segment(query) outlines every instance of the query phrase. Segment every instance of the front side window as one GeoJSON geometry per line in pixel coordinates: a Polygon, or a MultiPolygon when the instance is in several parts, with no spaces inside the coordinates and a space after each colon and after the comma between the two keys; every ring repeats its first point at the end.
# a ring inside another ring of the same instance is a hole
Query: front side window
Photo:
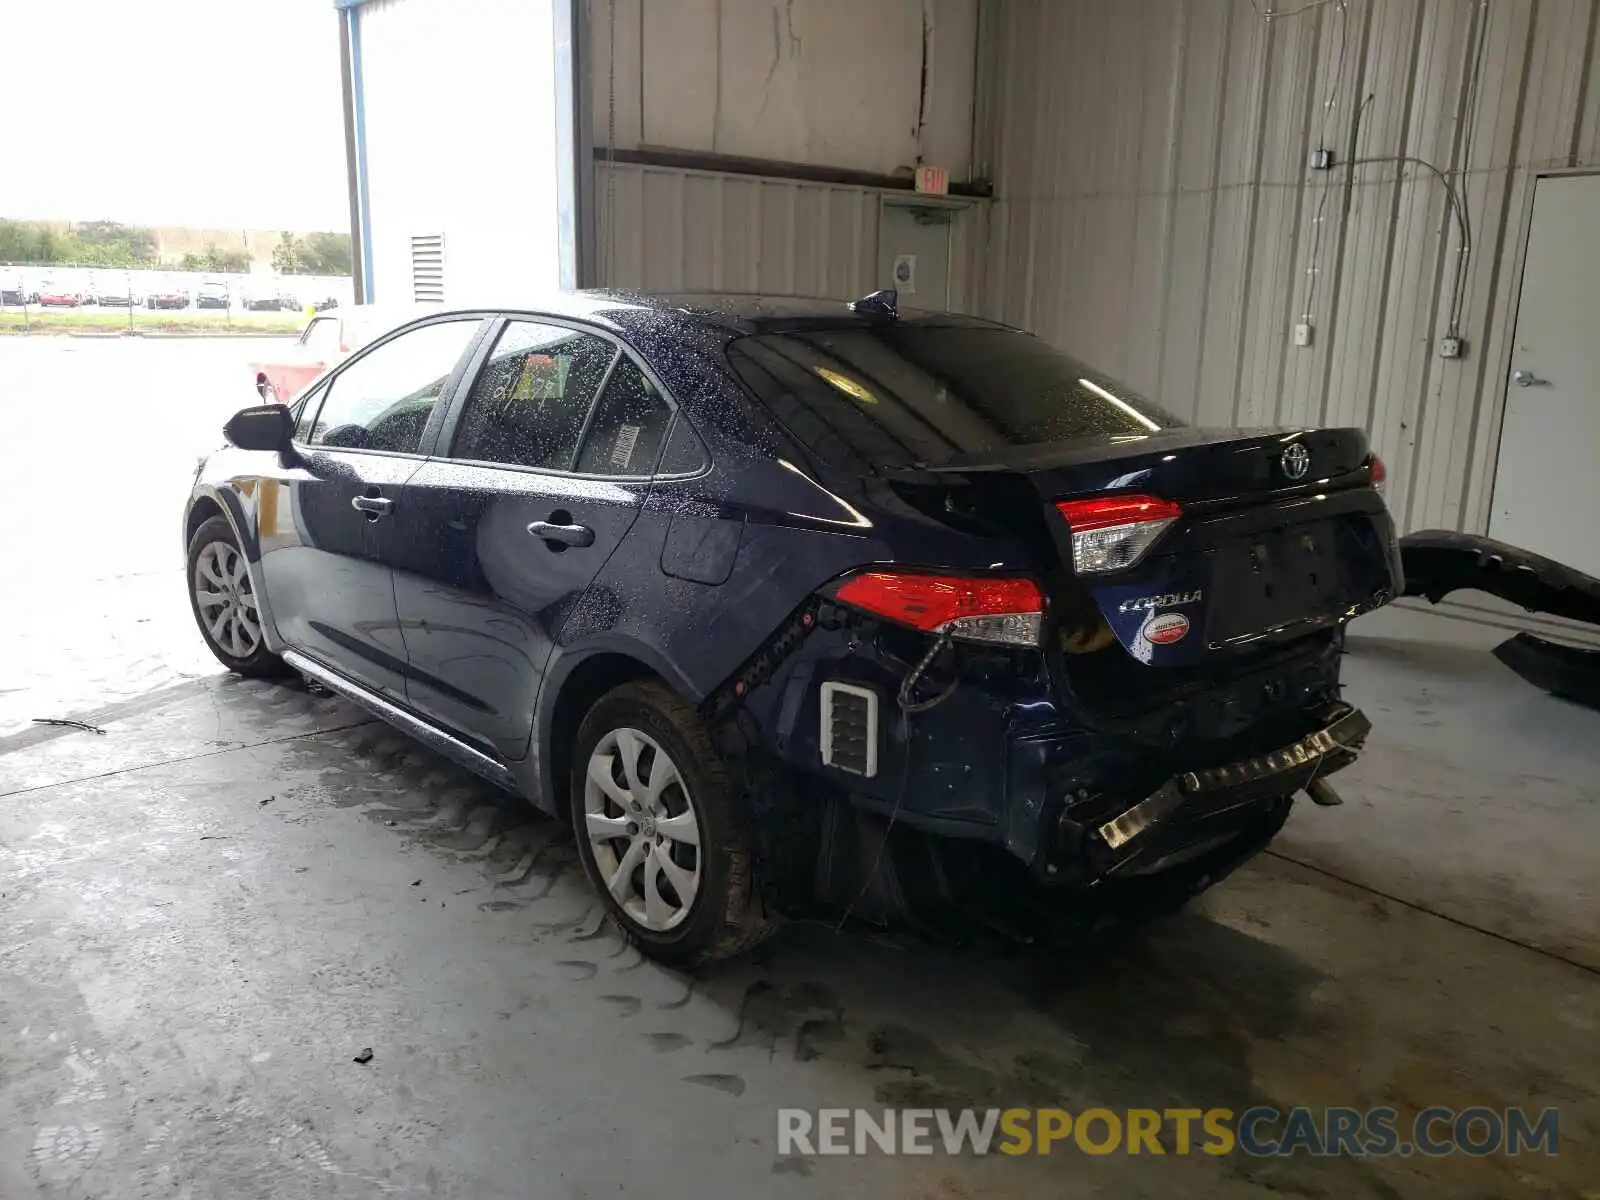
{"type": "Polygon", "coordinates": [[[307,443],[312,433],[314,422],[319,410],[327,385],[320,385],[307,390],[296,400],[291,410],[295,420],[295,428],[294,441],[302,443],[307,443]]]}
{"type": "Polygon", "coordinates": [[[507,325],[473,384],[453,446],[452,458],[479,462],[559,470],[571,470],[588,413],[618,351],[605,339],[569,328],[515,320],[507,325]]]}
{"type": "Polygon", "coordinates": [[[416,454],[425,428],[456,366],[478,328],[477,318],[433,323],[409,330],[382,344],[344,368],[325,386],[323,402],[307,441],[310,445],[416,454]]]}

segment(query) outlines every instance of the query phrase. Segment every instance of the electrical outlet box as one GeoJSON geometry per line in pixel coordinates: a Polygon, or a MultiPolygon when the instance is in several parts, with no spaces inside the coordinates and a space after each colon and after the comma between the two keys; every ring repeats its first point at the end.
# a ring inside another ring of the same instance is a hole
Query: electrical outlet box
{"type": "Polygon", "coordinates": [[[1438,347],[1439,357],[1446,359],[1458,359],[1464,357],[1466,350],[1465,340],[1459,337],[1447,336],[1440,340],[1438,347]]]}
{"type": "Polygon", "coordinates": [[[1318,147],[1311,152],[1310,163],[1310,169],[1317,171],[1331,170],[1335,163],[1334,152],[1330,148],[1318,147]]]}
{"type": "Polygon", "coordinates": [[[1293,329],[1293,344],[1297,347],[1305,348],[1311,346],[1313,342],[1313,328],[1309,321],[1303,321],[1295,325],[1293,329]]]}

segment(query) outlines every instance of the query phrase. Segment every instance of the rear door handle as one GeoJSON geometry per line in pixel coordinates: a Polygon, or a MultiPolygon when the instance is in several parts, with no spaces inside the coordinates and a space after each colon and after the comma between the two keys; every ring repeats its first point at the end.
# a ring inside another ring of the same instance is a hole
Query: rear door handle
{"type": "Polygon", "coordinates": [[[526,526],[529,533],[542,539],[554,547],[575,547],[582,548],[591,546],[595,539],[593,530],[584,526],[568,523],[555,523],[543,521],[537,521],[526,526]]]}
{"type": "Polygon", "coordinates": [[[389,498],[378,496],[359,496],[352,499],[352,507],[375,518],[386,515],[393,509],[393,501],[389,498]]]}

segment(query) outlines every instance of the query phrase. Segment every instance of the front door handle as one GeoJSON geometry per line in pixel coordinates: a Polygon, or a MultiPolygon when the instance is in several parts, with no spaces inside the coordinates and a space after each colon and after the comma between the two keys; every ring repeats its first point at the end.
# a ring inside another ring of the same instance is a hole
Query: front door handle
{"type": "Polygon", "coordinates": [[[353,508],[369,515],[373,520],[388,514],[393,509],[393,500],[380,496],[359,496],[352,499],[351,503],[353,508]]]}
{"type": "Polygon", "coordinates": [[[575,547],[582,548],[591,546],[595,539],[594,531],[587,527],[570,523],[555,523],[544,521],[536,521],[526,526],[529,533],[544,540],[554,548],[575,547]]]}
{"type": "Polygon", "coordinates": [[[1550,381],[1539,377],[1533,372],[1528,370],[1518,370],[1512,375],[1512,380],[1518,387],[1549,386],[1550,381]]]}

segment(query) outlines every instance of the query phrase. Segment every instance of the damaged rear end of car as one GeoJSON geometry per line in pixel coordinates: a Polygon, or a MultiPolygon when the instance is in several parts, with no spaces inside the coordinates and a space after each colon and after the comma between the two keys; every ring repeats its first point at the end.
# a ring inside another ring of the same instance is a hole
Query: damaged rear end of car
{"type": "Polygon", "coordinates": [[[948,930],[952,916],[1033,938],[1080,921],[1178,905],[1263,848],[1282,826],[1297,795],[1337,804],[1327,778],[1355,760],[1370,723],[1339,695],[1345,623],[1392,598],[1402,585],[1393,528],[1377,488],[1383,470],[1358,429],[1211,431],[1188,428],[1121,385],[1018,331],[971,321],[904,320],[891,310],[870,322],[771,329],[733,340],[726,355],[734,376],[766,409],[798,465],[859,517],[863,560],[805,596],[781,628],[705,702],[704,715],[742,750],[769,874],[785,901],[948,930]]]}

